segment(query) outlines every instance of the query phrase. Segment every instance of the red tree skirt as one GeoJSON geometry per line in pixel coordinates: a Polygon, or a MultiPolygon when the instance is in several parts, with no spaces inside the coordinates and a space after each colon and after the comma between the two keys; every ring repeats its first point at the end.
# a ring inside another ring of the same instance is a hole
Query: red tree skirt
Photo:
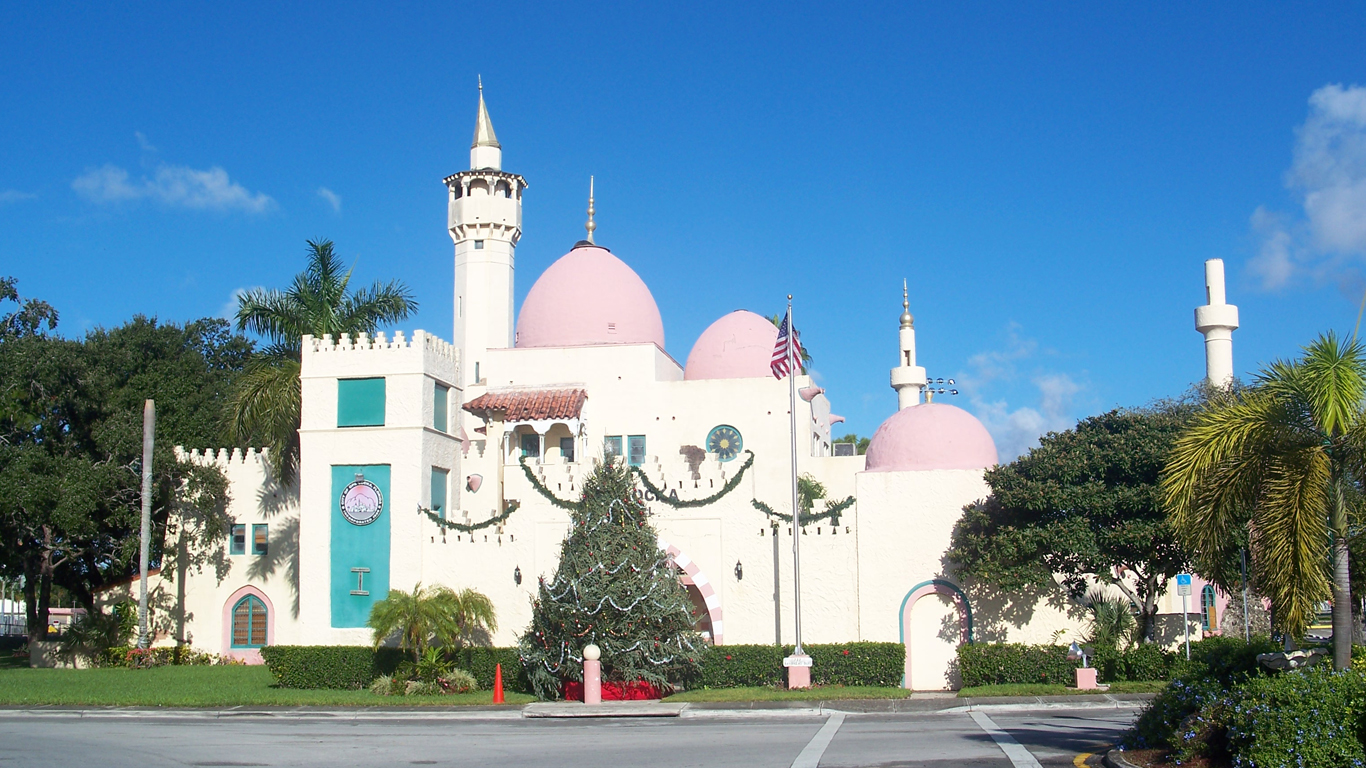
{"type": "MultiPolygon", "coordinates": [[[[638,680],[629,683],[604,681],[601,684],[601,697],[603,701],[615,701],[660,699],[672,690],[658,687],[642,680],[638,680]]],[[[567,700],[584,701],[584,684],[578,681],[566,680],[563,684],[563,697],[567,700]]]]}

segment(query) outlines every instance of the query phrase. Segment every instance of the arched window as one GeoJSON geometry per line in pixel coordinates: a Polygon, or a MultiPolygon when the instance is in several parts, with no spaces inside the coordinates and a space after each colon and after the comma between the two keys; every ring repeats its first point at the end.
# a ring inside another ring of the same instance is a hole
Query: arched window
{"type": "Polygon", "coordinates": [[[1214,631],[1217,627],[1216,604],[1215,591],[1213,586],[1209,585],[1205,585],[1202,589],[1201,594],[1201,604],[1202,626],[1205,631],[1214,631]]]}
{"type": "Polygon", "coordinates": [[[267,610],[263,602],[256,596],[246,595],[235,605],[232,614],[232,639],[231,644],[233,648],[258,648],[267,644],[267,610]]]}

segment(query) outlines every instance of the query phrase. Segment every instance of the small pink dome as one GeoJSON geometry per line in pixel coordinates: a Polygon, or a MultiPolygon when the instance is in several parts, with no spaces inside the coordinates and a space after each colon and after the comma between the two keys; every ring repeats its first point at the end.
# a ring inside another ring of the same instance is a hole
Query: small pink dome
{"type": "Polygon", "coordinates": [[[984,469],[998,464],[998,454],[993,439],[979,420],[963,409],[943,403],[926,403],[899,410],[882,423],[872,438],[866,452],[866,470],[871,471],[912,471],[942,469],[984,469]]]}
{"type": "Polygon", "coordinates": [[[555,347],[652,343],[664,350],[664,334],[661,315],[648,287],[631,268],[604,248],[582,242],[550,266],[533,285],[524,301],[518,318],[515,347],[555,347]]]}
{"type": "Polygon", "coordinates": [[[777,329],[770,320],[750,311],[738,310],[726,315],[711,324],[696,341],[687,359],[685,374],[686,380],[713,379],[752,378],[771,376],[770,360],[777,337],[777,329]]]}

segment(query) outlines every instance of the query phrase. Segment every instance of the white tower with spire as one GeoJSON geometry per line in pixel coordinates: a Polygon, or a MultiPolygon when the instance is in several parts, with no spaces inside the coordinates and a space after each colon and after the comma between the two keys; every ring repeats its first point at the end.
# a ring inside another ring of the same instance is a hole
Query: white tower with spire
{"type": "Polygon", "coordinates": [[[501,150],[486,107],[480,82],[476,125],[470,153],[471,168],[443,179],[448,189],[448,228],[455,247],[454,343],[460,350],[460,385],[474,385],[486,376],[486,350],[512,347],[514,343],[514,251],[522,232],[522,195],[527,183],[521,176],[501,171],[501,150]]]}
{"type": "Polygon", "coordinates": [[[1195,329],[1205,336],[1206,379],[1213,386],[1224,388],[1230,386],[1234,378],[1232,348],[1232,332],[1240,326],[1237,306],[1226,303],[1224,263],[1220,258],[1205,261],[1206,304],[1195,309],[1195,329]]]}
{"type": "Polygon", "coordinates": [[[899,345],[900,349],[899,365],[891,370],[891,386],[898,394],[898,410],[903,409],[920,404],[920,396],[926,385],[927,381],[925,368],[916,365],[914,318],[909,311],[908,288],[903,280],[903,312],[900,318],[899,345]]]}

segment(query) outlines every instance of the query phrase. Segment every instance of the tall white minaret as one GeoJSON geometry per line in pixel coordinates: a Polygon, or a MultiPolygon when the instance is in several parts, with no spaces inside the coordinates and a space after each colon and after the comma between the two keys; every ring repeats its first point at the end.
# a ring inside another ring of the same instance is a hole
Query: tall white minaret
{"type": "Polygon", "coordinates": [[[899,345],[900,349],[899,365],[891,370],[891,386],[898,394],[898,410],[920,404],[920,395],[926,386],[927,380],[925,368],[916,365],[915,346],[915,334],[912,315],[909,311],[908,290],[903,280],[903,312],[900,318],[899,345]]]}
{"type": "Polygon", "coordinates": [[[1237,306],[1226,303],[1224,263],[1220,258],[1205,261],[1206,305],[1195,308],[1195,328],[1205,337],[1206,379],[1211,385],[1226,388],[1233,382],[1232,332],[1240,326],[1237,306]]]}
{"type": "Polygon", "coordinates": [[[448,189],[448,228],[455,245],[455,294],[453,343],[460,349],[460,386],[475,384],[487,376],[487,349],[510,348],[514,343],[514,250],[522,232],[522,194],[527,185],[523,177],[501,171],[501,151],[486,107],[480,82],[476,126],[470,153],[471,168],[443,179],[448,189]]]}

